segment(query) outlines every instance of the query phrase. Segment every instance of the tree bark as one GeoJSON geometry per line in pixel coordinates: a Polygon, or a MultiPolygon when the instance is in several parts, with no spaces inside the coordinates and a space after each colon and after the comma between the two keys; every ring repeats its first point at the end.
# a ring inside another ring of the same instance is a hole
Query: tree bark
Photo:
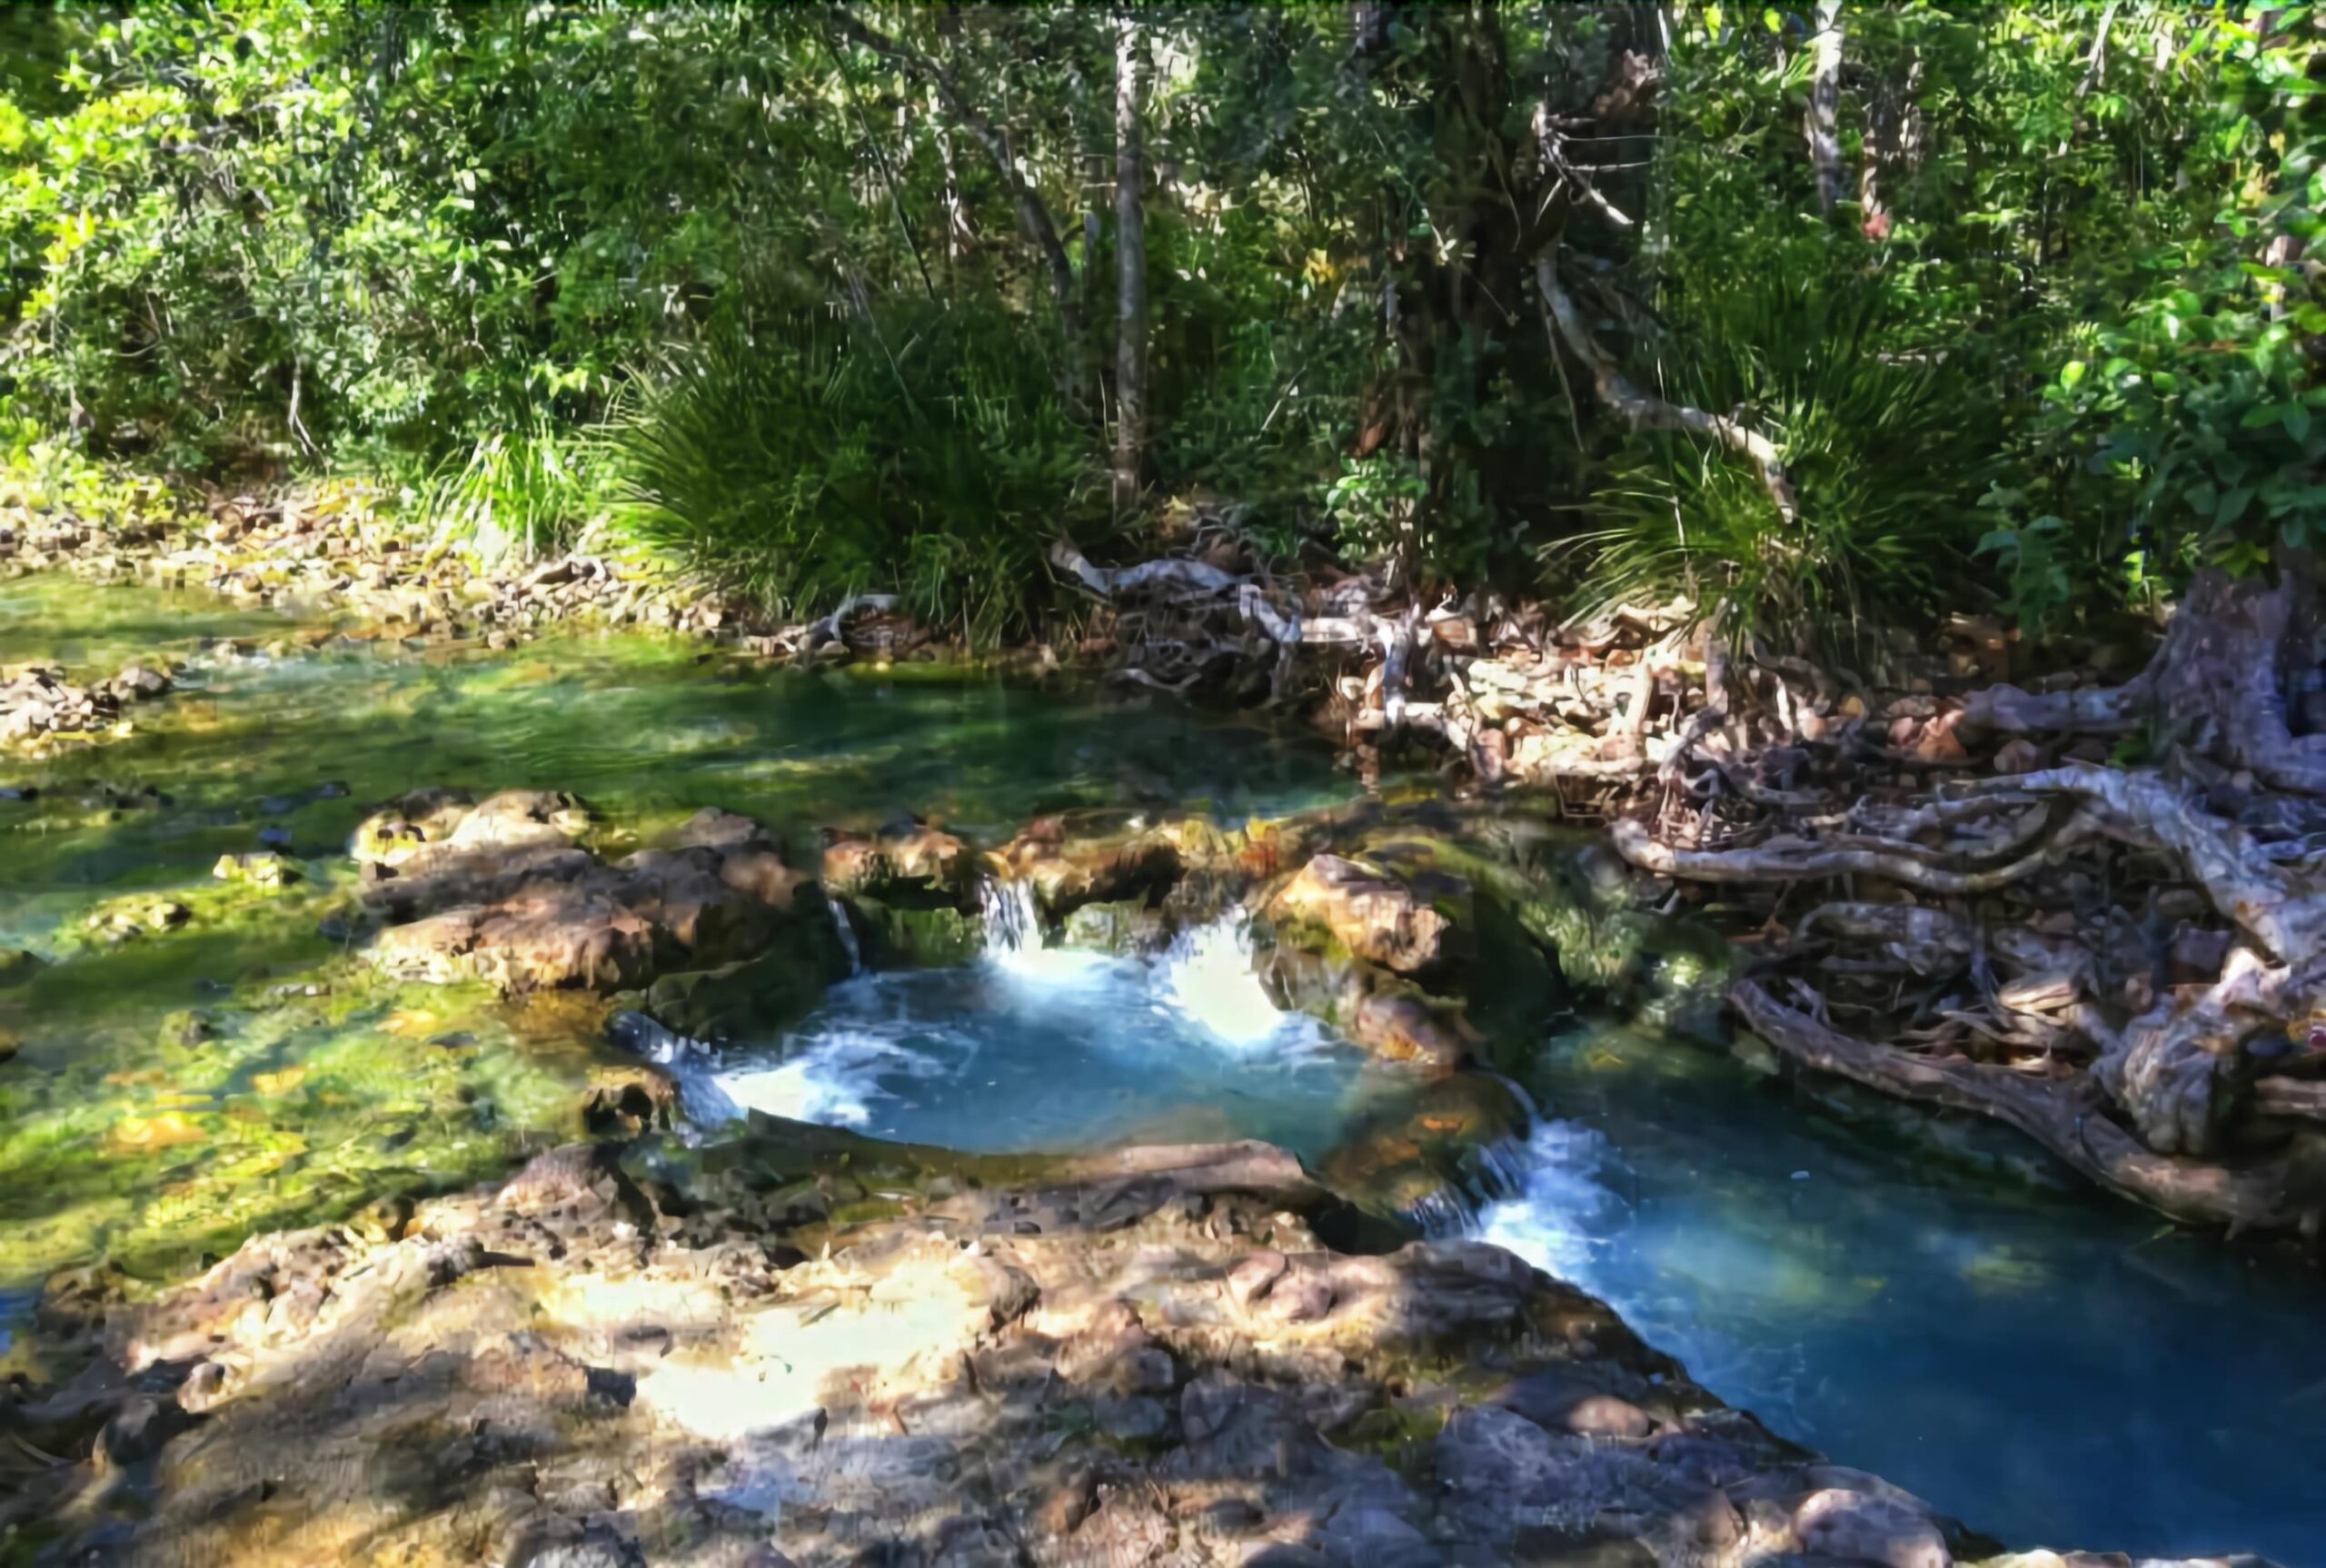
{"type": "Polygon", "coordinates": [[[2311,562],[2293,552],[2281,552],[2279,579],[2237,578],[2210,568],[2199,572],[2177,607],[2158,656],[2144,676],[2161,726],[2186,744],[2249,771],[2269,788],[2312,796],[2326,795],[2326,735],[2293,733],[2288,700],[2316,676],[2317,581],[2311,562]]]}
{"type": "Polygon", "coordinates": [[[1843,187],[1844,173],[1838,134],[1838,114],[1844,38],[1840,18],[1841,0],[1821,0],[1816,8],[1817,29],[1814,42],[1814,67],[1811,96],[1805,121],[1806,140],[1816,175],[1821,211],[1829,217],[1834,213],[1843,187]]]}
{"type": "Polygon", "coordinates": [[[2315,710],[2294,711],[2319,677],[2316,649],[2318,590],[2314,564],[2300,552],[2283,551],[2276,582],[2260,576],[2234,577],[2210,566],[2198,572],[2174,610],[2163,640],[2143,673],[2118,689],[2037,694],[2002,685],[1973,694],[1962,724],[1966,732],[2022,734],[2063,731],[2105,735],[2132,732],[2145,726],[2196,753],[2248,771],[2271,789],[2326,797],[2326,733],[2314,732],[2315,710]]]}
{"type": "Polygon", "coordinates": [[[1119,518],[1138,504],[1143,461],[1147,400],[1148,322],[1143,181],[1143,123],[1147,41],[1136,11],[1125,8],[1117,15],[1116,144],[1115,201],[1118,293],[1114,509],[1119,518]]]}

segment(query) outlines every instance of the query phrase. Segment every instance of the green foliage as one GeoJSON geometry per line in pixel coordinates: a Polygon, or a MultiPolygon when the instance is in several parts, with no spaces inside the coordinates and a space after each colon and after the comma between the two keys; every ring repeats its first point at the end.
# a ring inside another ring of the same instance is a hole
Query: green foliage
{"type": "Polygon", "coordinates": [[[2047,513],[2019,521],[2023,493],[2015,490],[1995,485],[1979,504],[1998,514],[1998,523],[1981,538],[1974,554],[1993,557],[2005,578],[2005,591],[2000,607],[2025,624],[2038,626],[2056,625],[2065,615],[2077,589],[2075,548],[2069,524],[2057,515],[2047,513]]]}
{"type": "Polygon", "coordinates": [[[512,435],[491,434],[479,441],[465,457],[448,461],[422,491],[416,515],[433,527],[441,540],[460,541],[482,559],[543,554],[572,545],[579,531],[603,509],[607,489],[604,452],[591,438],[574,434],[539,416],[525,429],[512,435]]]}
{"type": "Polygon", "coordinates": [[[900,308],[886,316],[837,319],[802,307],[715,329],[643,389],[608,436],[617,486],[613,521],[635,537],[682,557],[706,578],[783,614],[822,612],[854,593],[897,592],[918,618],[981,642],[1031,631],[1048,593],[1047,544],[1092,503],[1098,478],[1079,433],[1059,413],[1046,374],[1023,352],[1006,316],[971,307],[900,308]]]}
{"type": "MultiPolygon", "coordinates": [[[[1224,497],[1263,557],[1374,567],[1425,590],[1515,579],[1546,552],[1605,593],[1683,585],[1787,639],[1846,642],[1865,617],[1913,616],[1956,592],[1974,546],[2022,619],[2071,620],[2099,600],[2150,594],[2206,561],[2244,567],[2317,541],[2326,309],[2309,259],[2320,214],[2318,7],[2131,0],[2100,12],[2083,0],[1844,6],[1844,200],[1825,215],[1801,138],[1813,62],[1803,7],[1691,5],[1650,25],[1638,7],[1210,5],[1147,13],[1155,76],[1147,140],[1152,493],[1224,497]],[[1543,340],[1527,274],[1546,249],[1607,300],[1653,302],[1605,332],[1639,380],[1772,432],[1794,468],[1804,522],[1780,531],[1749,468],[1675,439],[1635,442],[1543,340]],[[1536,174],[1546,105],[1626,225],[1585,204],[1537,229],[1513,193],[1575,190],[1536,174]],[[1638,53],[1662,70],[1650,106],[1597,126],[1599,99],[1638,53]]],[[[0,427],[11,449],[208,473],[359,469],[426,477],[419,514],[484,549],[553,547],[608,505],[607,463],[625,475],[621,518],[722,581],[802,611],[853,590],[901,591],[920,612],[985,637],[1027,629],[1049,592],[1040,546],[1059,527],[1096,526],[1088,479],[1108,450],[1112,35],[1104,7],[857,5],[894,49],[848,36],[821,6],[186,0],[0,6],[0,427]],[[1020,182],[1061,239],[1057,259],[1025,240],[1020,182]]]]}
{"type": "Polygon", "coordinates": [[[1844,274],[1821,282],[1792,274],[1764,274],[1675,300],[1675,322],[1690,356],[1675,368],[1675,394],[1700,407],[1737,412],[1775,441],[1797,500],[1798,517],[1784,519],[1755,466],[1721,447],[1675,433],[1637,440],[1613,459],[1598,501],[1605,524],[1577,541],[1589,554],[1582,589],[1594,610],[1685,595],[1733,635],[1759,634],[1797,650],[1858,652],[1870,644],[1864,634],[1922,620],[1964,588],[1965,552],[1992,464],[1996,432],[1940,349],[1912,346],[1879,276],[1844,274]]]}
{"type": "Polygon", "coordinates": [[[2276,547],[2311,551],[2326,541],[2326,386],[2319,383],[2320,345],[2326,341],[2326,293],[2315,270],[2294,260],[2326,230],[2326,102],[2317,6],[2276,7],[2274,31],[2264,39],[2249,21],[2227,23],[2189,46],[2188,68],[2218,84],[2198,124],[2192,163],[2205,173],[2209,204],[2180,203],[2156,215],[2158,231],[2140,257],[2142,285],[2128,310],[2109,315],[2080,336],[2043,394],[2046,428],[2064,445],[2098,444],[2100,455],[2083,465],[2101,492],[2122,497],[2133,520],[2126,543],[2249,571],[2265,565],[2276,547]]]}

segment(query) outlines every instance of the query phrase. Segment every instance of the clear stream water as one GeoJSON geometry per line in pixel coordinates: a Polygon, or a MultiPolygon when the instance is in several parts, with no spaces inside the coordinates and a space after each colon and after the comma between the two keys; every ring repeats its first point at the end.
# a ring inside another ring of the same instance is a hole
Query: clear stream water
{"type": "MultiPolygon", "coordinates": [[[[576,789],[616,820],[650,826],[718,803],[797,834],[915,809],[975,837],[1006,833],[1032,813],[1081,804],[1211,811],[1228,822],[1338,799],[1349,789],[1312,747],[1161,703],[928,674],[771,672],[651,636],[558,638],[503,654],[333,642],[265,650],[290,624],[200,597],[41,581],[0,585],[0,664],[40,659],[92,677],[154,653],[192,660],[187,691],[143,714],[132,739],[40,763],[0,763],[0,786],[38,786],[36,800],[0,800],[0,941],[61,960],[1,999],[0,1345],[44,1274],[104,1256],[155,1275],[230,1247],[250,1230],[352,1214],[384,1193],[483,1178],[528,1148],[566,1137],[589,1073],[618,1061],[591,1011],[364,980],[316,934],[316,919],[346,888],[345,836],[370,803],[424,782],[576,789]],[[196,909],[185,930],[106,947],[82,938],[81,923],[104,900],[163,891],[196,909]],[[283,843],[311,879],[282,894],[225,893],[207,876],[218,855],[283,843]],[[204,652],[217,637],[251,639],[253,652],[204,652]]],[[[1543,1105],[1520,1189],[1476,1217],[1482,1231],[1601,1295],[1713,1389],[1844,1463],[1876,1471],[2008,1541],[2162,1553],[2247,1548],[2301,1568],[2326,1563],[2326,1282],[2090,1196],[1950,1175],[1909,1146],[1818,1115],[1714,1051],[1611,1028],[1570,1027],[1544,1051],[1526,1086],[1543,1105]]],[[[691,1107],[713,1120],[725,1102],[850,1125],[872,1135],[992,1150],[1258,1135],[1313,1155],[1409,1086],[1307,1022],[1273,1014],[1232,928],[1218,928],[1152,959],[1008,949],[959,969],[856,977],[786,1037],[741,1043],[688,1082],[691,1107]]]]}

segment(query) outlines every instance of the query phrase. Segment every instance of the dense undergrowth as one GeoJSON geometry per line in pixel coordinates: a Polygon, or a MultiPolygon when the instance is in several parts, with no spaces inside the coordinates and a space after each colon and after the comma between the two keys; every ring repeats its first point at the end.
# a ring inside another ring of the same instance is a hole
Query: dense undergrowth
{"type": "Polygon", "coordinates": [[[1069,597],[1045,561],[1059,535],[1114,560],[1226,543],[1259,568],[1357,570],[1436,595],[1489,584],[1578,605],[1683,595],[1736,626],[1814,652],[1846,650],[1866,627],[1988,607],[2051,627],[2154,599],[2205,562],[2251,570],[2313,543],[2326,427],[2317,289],[2319,24],[2311,5],[1849,5],[1828,51],[1814,11],[1682,5],[1663,30],[1622,6],[780,9],[713,5],[345,7],[308,0],[211,0],[180,6],[25,4],[0,19],[0,432],[15,492],[104,514],[125,474],[235,486],[335,471],[383,478],[415,529],[496,555],[621,534],[789,616],[876,592],[973,641],[1033,636],[1069,597]],[[1765,433],[1793,478],[1800,514],[1785,517],[1732,451],[1619,418],[1547,332],[1530,266],[1547,253],[1634,382],[1765,433]],[[1121,272],[1119,168],[1132,168],[1145,264],[1121,272]],[[1805,150],[1824,71],[1836,105],[1830,161],[1805,150]]]}

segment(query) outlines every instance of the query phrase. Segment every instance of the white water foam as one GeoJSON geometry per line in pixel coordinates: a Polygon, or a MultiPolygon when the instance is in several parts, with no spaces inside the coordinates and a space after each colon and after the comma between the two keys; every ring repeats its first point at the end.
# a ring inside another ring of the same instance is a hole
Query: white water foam
{"type": "Polygon", "coordinates": [[[737,1107],[783,1118],[852,1127],[866,1126],[879,1100],[894,1097],[880,1081],[889,1077],[939,1077],[959,1069],[906,1044],[901,1025],[893,1028],[860,1025],[820,1035],[803,1052],[776,1066],[732,1070],[715,1075],[719,1087],[737,1107]]]}
{"type": "Polygon", "coordinates": [[[1229,917],[1184,933],[1163,960],[1156,988],[1165,1004],[1228,1047],[1242,1052],[1283,1048],[1310,1049],[1322,1042],[1322,1035],[1309,1019],[1280,1010],[1256,971],[1248,927],[1244,921],[1229,917]]]}
{"type": "Polygon", "coordinates": [[[979,888],[987,947],[979,960],[964,970],[868,973],[835,987],[827,1005],[772,1048],[716,1050],[671,1037],[653,1053],[672,1069],[689,1120],[704,1129],[750,1112],[863,1129],[877,1135],[946,1140],[948,1119],[976,1116],[982,1102],[1006,1121],[1040,1121],[1039,1111],[1010,1098],[1012,1093],[1039,1093],[1040,1068],[1031,1077],[1021,1050],[1049,1053],[1078,1081],[1059,1087],[1105,1099],[1110,1090],[1175,1051],[1178,1074],[1240,1083],[1239,1075],[1322,1063],[1332,1041],[1313,1018],[1278,1011],[1254,969],[1249,933],[1234,919],[1188,931],[1166,954],[1148,958],[1045,946],[1031,888],[1024,881],[989,880],[979,888]]]}
{"type": "Polygon", "coordinates": [[[1555,1276],[1595,1295],[1604,1295],[1602,1258],[1628,1220],[1628,1210],[1605,1179],[1613,1156],[1605,1137],[1592,1128],[1566,1120],[1537,1121],[1526,1144],[1524,1173],[1498,1169],[1497,1176],[1516,1184],[1514,1194],[1488,1204],[1476,1219],[1476,1233],[1555,1276]]]}
{"type": "Polygon", "coordinates": [[[1601,1133],[1575,1122],[1538,1121],[1526,1146],[1524,1175],[1514,1196],[1486,1205],[1470,1232],[1515,1253],[1546,1272],[1606,1302],[1650,1343],[1678,1358],[1703,1385],[1750,1406],[1791,1434],[1813,1440],[1817,1433],[1799,1398],[1809,1379],[1804,1346],[1755,1342],[1715,1326],[1702,1311],[1699,1293],[1766,1292],[1769,1259],[1734,1237],[1698,1229],[1671,1230],[1668,1219],[1638,1212],[1609,1184],[1622,1173],[1620,1158],[1601,1133]]]}
{"type": "Polygon", "coordinates": [[[1105,983],[1118,964],[1107,955],[1087,950],[1047,947],[1032,883],[1025,879],[986,878],[979,885],[979,915],[984,937],[983,966],[990,971],[1018,984],[1021,997],[1049,993],[1087,991],[1105,983]]]}

